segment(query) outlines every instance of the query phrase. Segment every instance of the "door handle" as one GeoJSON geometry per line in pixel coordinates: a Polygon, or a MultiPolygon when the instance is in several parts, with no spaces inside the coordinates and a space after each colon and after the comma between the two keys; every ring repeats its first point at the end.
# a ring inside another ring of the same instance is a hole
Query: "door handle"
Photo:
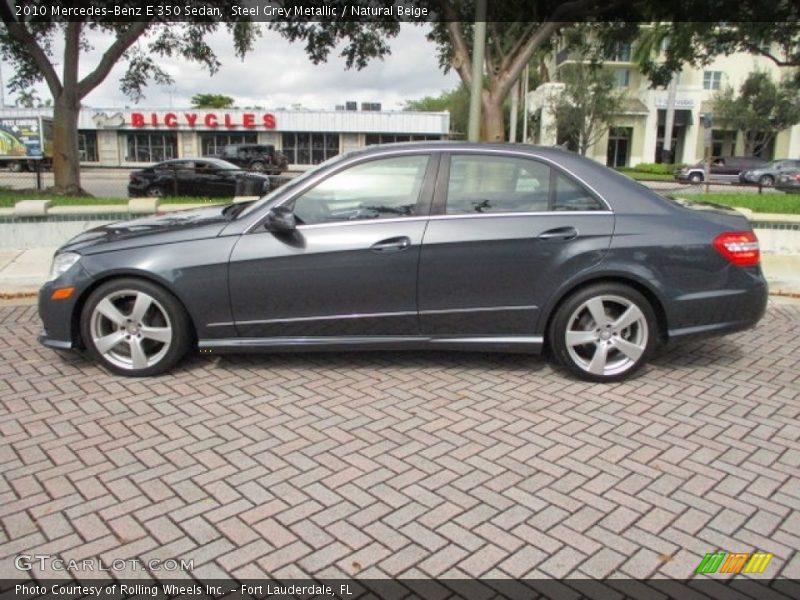
{"type": "Polygon", "coordinates": [[[371,250],[375,252],[398,252],[406,249],[411,246],[411,242],[410,238],[403,236],[399,237],[395,237],[380,241],[371,246],[371,250]]]}
{"type": "Polygon", "coordinates": [[[547,240],[555,240],[568,241],[577,238],[578,232],[576,228],[569,226],[568,227],[564,227],[547,230],[537,236],[538,239],[547,240]]]}

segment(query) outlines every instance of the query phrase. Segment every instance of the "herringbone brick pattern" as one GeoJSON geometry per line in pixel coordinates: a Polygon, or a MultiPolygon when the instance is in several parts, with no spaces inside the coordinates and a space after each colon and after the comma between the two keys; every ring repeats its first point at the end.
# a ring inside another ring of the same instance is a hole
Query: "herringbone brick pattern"
{"type": "Polygon", "coordinates": [[[65,559],[181,558],[194,560],[196,576],[433,577],[691,576],[704,553],[719,550],[734,552],[767,551],[776,555],[764,576],[800,577],[800,312],[797,306],[772,306],[757,330],[708,341],[685,343],[662,351],[637,380],[604,387],[569,380],[538,357],[493,354],[383,353],[340,355],[274,355],[191,358],[172,374],[149,380],[118,379],[75,355],[60,355],[35,343],[39,326],[34,307],[0,308],[0,474],[0,577],[15,576],[13,558],[20,553],[57,555],[65,559]]]}

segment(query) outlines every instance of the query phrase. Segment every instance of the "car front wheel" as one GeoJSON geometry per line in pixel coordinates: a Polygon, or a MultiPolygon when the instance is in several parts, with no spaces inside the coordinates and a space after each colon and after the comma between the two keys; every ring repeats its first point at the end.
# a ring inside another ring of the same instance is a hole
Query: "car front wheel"
{"type": "Polygon", "coordinates": [[[653,309],[645,297],[635,290],[625,285],[611,283],[594,285],[578,291],[568,298],[556,311],[549,330],[549,343],[555,359],[563,366],[582,379],[597,382],[611,382],[626,378],[642,367],[656,343],[657,337],[657,326],[653,309]]]}
{"type": "Polygon", "coordinates": [[[763,175],[759,180],[759,185],[760,185],[764,187],[768,187],[774,185],[774,178],[770,175],[763,175]]]}
{"type": "Polygon", "coordinates": [[[692,173],[689,178],[689,182],[694,183],[692,184],[697,184],[702,182],[704,178],[702,174],[698,173],[692,173]]]}
{"type": "Polygon", "coordinates": [[[160,374],[175,365],[185,354],[189,347],[190,335],[189,320],[181,304],[164,289],[147,281],[126,278],[110,281],[100,286],[90,295],[82,310],[81,323],[81,335],[88,352],[94,360],[116,374],[136,377],[160,374]]]}

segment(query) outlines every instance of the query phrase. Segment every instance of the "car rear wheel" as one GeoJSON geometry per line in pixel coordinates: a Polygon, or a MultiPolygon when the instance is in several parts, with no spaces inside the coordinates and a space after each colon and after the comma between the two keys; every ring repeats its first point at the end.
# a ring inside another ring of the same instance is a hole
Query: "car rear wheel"
{"type": "Polygon", "coordinates": [[[626,378],[642,367],[657,341],[657,327],[654,312],[647,299],[634,289],[620,284],[598,284],[579,290],[562,303],[556,312],[550,326],[549,341],[553,355],[560,364],[582,379],[597,382],[611,382],[626,378]]]}
{"type": "Polygon", "coordinates": [[[689,181],[694,184],[697,184],[702,182],[704,178],[702,174],[698,173],[692,173],[689,177],[689,181]]]}
{"type": "Polygon", "coordinates": [[[180,303],[164,289],[147,281],[125,278],[110,281],[102,285],[91,294],[83,308],[81,319],[81,331],[83,342],[92,358],[107,369],[117,374],[136,377],[160,374],[175,365],[185,354],[189,347],[190,337],[189,319],[180,303]]]}
{"type": "Polygon", "coordinates": [[[759,185],[763,186],[764,187],[769,187],[774,185],[774,178],[770,175],[764,175],[760,177],[759,181],[759,185]]]}
{"type": "Polygon", "coordinates": [[[257,172],[262,173],[266,170],[266,166],[264,162],[262,161],[255,161],[250,165],[251,170],[257,172]]]}
{"type": "Polygon", "coordinates": [[[146,195],[149,197],[164,197],[164,191],[161,187],[157,186],[149,186],[146,191],[146,195]]]}

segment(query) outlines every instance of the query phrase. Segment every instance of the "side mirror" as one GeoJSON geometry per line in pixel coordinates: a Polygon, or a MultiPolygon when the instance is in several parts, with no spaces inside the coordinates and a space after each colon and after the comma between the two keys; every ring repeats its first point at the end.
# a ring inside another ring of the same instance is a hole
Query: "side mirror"
{"type": "Polygon", "coordinates": [[[267,230],[275,232],[291,232],[295,230],[297,225],[296,218],[291,208],[281,206],[277,206],[269,211],[265,224],[267,230]]]}

